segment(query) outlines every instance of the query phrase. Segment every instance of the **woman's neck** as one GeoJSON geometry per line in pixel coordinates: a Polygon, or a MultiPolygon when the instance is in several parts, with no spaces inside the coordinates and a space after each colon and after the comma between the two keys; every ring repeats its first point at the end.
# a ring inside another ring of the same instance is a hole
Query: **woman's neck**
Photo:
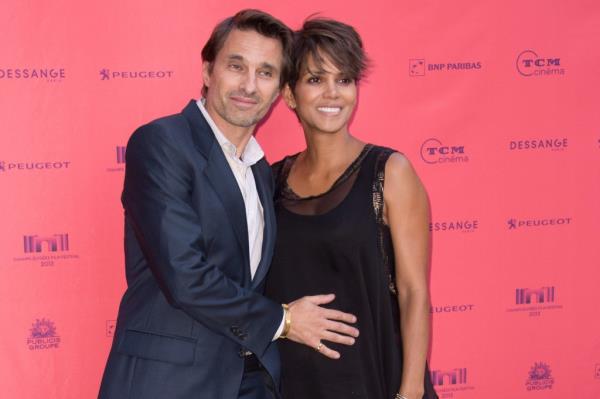
{"type": "Polygon", "coordinates": [[[361,141],[350,135],[348,131],[336,133],[317,133],[305,131],[305,138],[307,145],[306,149],[301,155],[301,160],[308,168],[313,170],[317,169],[321,170],[336,169],[349,163],[358,155],[364,145],[361,141]]]}

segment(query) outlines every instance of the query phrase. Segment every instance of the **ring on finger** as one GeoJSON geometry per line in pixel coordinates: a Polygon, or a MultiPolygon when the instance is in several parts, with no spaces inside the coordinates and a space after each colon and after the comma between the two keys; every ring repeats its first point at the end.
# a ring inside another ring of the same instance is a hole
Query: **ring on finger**
{"type": "Polygon", "coordinates": [[[316,348],[314,349],[318,352],[320,352],[323,346],[322,342],[320,340],[316,348]]]}

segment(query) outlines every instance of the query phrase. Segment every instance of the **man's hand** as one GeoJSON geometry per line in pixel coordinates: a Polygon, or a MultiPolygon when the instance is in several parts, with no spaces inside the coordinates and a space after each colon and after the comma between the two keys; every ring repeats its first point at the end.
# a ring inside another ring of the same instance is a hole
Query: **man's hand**
{"type": "Polygon", "coordinates": [[[325,356],[335,360],[340,358],[340,353],[327,347],[322,341],[327,341],[347,345],[353,345],[359,334],[359,330],[347,324],[357,322],[356,316],[336,310],[324,308],[318,305],[330,303],[334,300],[335,294],[329,294],[327,295],[306,296],[289,304],[289,311],[291,315],[291,325],[290,330],[287,335],[288,339],[308,346],[316,350],[325,356]]]}

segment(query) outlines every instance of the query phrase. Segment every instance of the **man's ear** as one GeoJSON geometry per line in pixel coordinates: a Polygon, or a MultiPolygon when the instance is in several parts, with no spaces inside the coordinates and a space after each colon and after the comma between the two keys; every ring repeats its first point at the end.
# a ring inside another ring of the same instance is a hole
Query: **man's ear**
{"type": "Polygon", "coordinates": [[[210,62],[204,61],[202,65],[202,72],[203,82],[206,87],[209,87],[210,85],[211,64],[210,62]]]}
{"type": "Polygon", "coordinates": [[[282,90],[282,96],[288,107],[293,110],[296,108],[296,103],[294,95],[292,90],[287,82],[282,90]]]}

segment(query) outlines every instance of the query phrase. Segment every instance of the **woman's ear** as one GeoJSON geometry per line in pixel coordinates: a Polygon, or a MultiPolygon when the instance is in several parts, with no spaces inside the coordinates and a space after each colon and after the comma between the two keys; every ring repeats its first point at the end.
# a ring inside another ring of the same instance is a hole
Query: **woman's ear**
{"type": "Polygon", "coordinates": [[[282,94],[284,100],[287,105],[290,109],[295,110],[296,106],[296,103],[293,92],[289,85],[289,84],[286,83],[283,89],[282,94]]]}

